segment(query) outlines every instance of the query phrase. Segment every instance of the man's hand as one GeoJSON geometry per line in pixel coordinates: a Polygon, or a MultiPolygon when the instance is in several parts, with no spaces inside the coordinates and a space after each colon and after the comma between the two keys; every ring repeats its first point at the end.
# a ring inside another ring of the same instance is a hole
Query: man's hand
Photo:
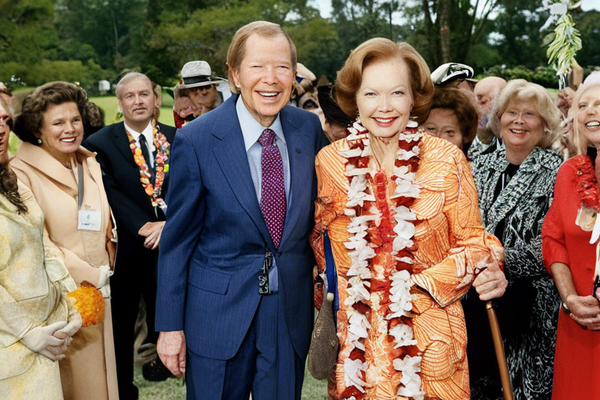
{"type": "Polygon", "coordinates": [[[144,244],[146,248],[154,250],[158,247],[161,235],[165,223],[163,220],[158,222],[149,222],[144,225],[138,232],[139,236],[143,236],[146,238],[144,244]]]}
{"type": "Polygon", "coordinates": [[[168,332],[161,332],[160,331],[156,349],[161,360],[174,376],[179,377],[184,375],[186,370],[186,346],[184,332],[182,331],[170,331],[168,332]]]}
{"type": "Polygon", "coordinates": [[[480,273],[474,281],[473,284],[478,294],[481,301],[487,301],[496,298],[501,297],[504,293],[508,284],[505,274],[499,268],[496,264],[490,264],[487,268],[480,273]]]}

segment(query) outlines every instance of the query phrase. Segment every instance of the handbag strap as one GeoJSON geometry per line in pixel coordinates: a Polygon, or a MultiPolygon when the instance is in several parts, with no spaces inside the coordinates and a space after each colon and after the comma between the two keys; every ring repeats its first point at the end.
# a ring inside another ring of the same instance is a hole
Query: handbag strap
{"type": "Polygon", "coordinates": [[[335,261],[332,252],[330,239],[328,235],[328,231],[326,229],[323,235],[325,260],[326,264],[325,271],[327,279],[327,293],[333,293],[334,297],[333,306],[333,311],[334,321],[337,327],[337,312],[339,309],[338,284],[335,261]]]}

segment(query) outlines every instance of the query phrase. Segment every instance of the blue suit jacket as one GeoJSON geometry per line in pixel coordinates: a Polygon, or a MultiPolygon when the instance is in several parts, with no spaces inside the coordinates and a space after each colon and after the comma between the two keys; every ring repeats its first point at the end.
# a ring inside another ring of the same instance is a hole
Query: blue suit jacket
{"type": "Polygon", "coordinates": [[[286,320],[292,343],[299,356],[304,358],[307,354],[313,322],[313,303],[312,272],[314,261],[308,238],[314,222],[314,200],[316,196],[315,156],[326,143],[318,118],[313,114],[287,105],[279,114],[288,148],[291,176],[290,198],[280,249],[276,252],[260,210],[250,171],[243,138],[235,108],[238,96],[233,96],[218,108],[181,128],[175,138],[171,158],[167,221],[161,236],[158,279],[156,331],[185,330],[187,348],[201,356],[219,359],[230,359],[236,354],[251,323],[259,303],[258,280],[266,251],[274,252],[278,267],[280,296],[283,292],[286,320]]]}

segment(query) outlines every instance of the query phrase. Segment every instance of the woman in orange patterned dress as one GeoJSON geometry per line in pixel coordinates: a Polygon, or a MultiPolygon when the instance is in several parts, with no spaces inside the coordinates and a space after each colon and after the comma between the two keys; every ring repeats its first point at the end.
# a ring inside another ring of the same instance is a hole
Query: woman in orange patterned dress
{"type": "Polygon", "coordinates": [[[504,252],[496,238],[486,233],[480,221],[476,191],[469,165],[461,151],[447,141],[424,134],[418,123],[427,119],[433,90],[429,71],[422,57],[408,44],[396,44],[386,39],[377,38],[367,41],[354,50],[337,76],[336,99],[345,113],[358,119],[348,130],[348,136],[324,148],[317,157],[318,195],[316,207],[316,224],[312,242],[318,265],[318,281],[335,294],[334,307],[340,346],[337,362],[329,380],[329,396],[335,399],[470,399],[464,317],[459,300],[477,277],[482,293],[503,292],[506,282],[500,267],[504,252]]]}

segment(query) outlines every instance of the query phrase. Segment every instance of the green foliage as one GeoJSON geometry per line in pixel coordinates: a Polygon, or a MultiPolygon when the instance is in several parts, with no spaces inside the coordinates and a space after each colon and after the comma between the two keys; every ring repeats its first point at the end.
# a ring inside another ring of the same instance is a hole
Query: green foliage
{"type": "Polygon", "coordinates": [[[146,12],[149,0],[56,0],[56,29],[61,39],[61,51],[68,57],[77,59],[76,54],[85,49],[84,44],[92,47],[95,53],[94,60],[104,68],[109,68],[119,71],[124,68],[130,68],[136,65],[140,58],[141,44],[143,40],[141,28],[146,18],[146,12]]]}
{"type": "Polygon", "coordinates": [[[58,61],[42,60],[38,63],[30,65],[15,62],[11,62],[0,64],[0,81],[7,82],[17,79],[21,82],[21,85],[36,86],[52,81],[61,81],[76,82],[92,93],[96,91],[96,84],[99,79],[111,79],[111,73],[104,70],[91,59],[85,64],[80,61],[75,60],[71,61],[58,61]]]}
{"type": "Polygon", "coordinates": [[[497,65],[485,70],[484,74],[477,77],[480,79],[486,76],[496,76],[501,77],[507,80],[516,79],[524,79],[531,82],[539,84],[547,88],[558,88],[558,81],[555,70],[548,66],[539,67],[534,70],[529,69],[523,66],[517,66],[508,68],[500,65],[497,65]]]}
{"type": "Polygon", "coordinates": [[[509,66],[520,65],[533,70],[540,65],[546,65],[545,49],[543,45],[543,34],[540,29],[550,14],[546,11],[539,11],[541,1],[519,0],[507,0],[504,1],[494,22],[493,31],[489,33],[496,39],[488,44],[499,53],[501,63],[509,66]]]}
{"type": "MultiPolygon", "coordinates": [[[[546,64],[545,48],[539,28],[549,15],[547,11],[538,11],[542,0],[484,0],[476,8],[471,0],[331,0],[332,14],[330,19],[322,19],[312,0],[0,0],[0,79],[8,81],[13,74],[29,85],[34,85],[58,78],[79,82],[94,92],[98,79],[111,79],[125,71],[134,70],[144,72],[162,86],[172,86],[177,82],[180,70],[184,63],[191,60],[207,60],[215,74],[221,76],[227,76],[226,53],[233,34],[244,24],[257,20],[267,20],[281,24],[294,40],[298,51],[298,59],[319,77],[324,73],[332,82],[350,52],[364,41],[374,37],[384,37],[412,44],[433,69],[445,61],[466,62],[479,73],[499,64],[506,65],[504,75],[527,77],[544,82],[557,80],[546,69],[538,70],[538,66],[546,64]]],[[[600,13],[596,11],[583,12],[577,9],[573,15],[581,36],[583,48],[576,57],[581,66],[600,66],[600,41],[596,40],[600,31],[600,13]]]]}
{"type": "Polygon", "coordinates": [[[567,80],[566,76],[575,62],[575,56],[577,52],[582,46],[579,32],[576,28],[573,20],[571,14],[565,14],[558,22],[554,32],[554,39],[547,49],[548,63],[556,70],[560,77],[560,90],[567,86],[567,80]]]}
{"type": "Polygon", "coordinates": [[[58,40],[53,24],[53,0],[5,0],[0,2],[0,63],[9,62],[16,62],[30,64],[37,62],[44,53],[55,45],[58,40]]]}
{"type": "Polygon", "coordinates": [[[591,11],[574,13],[573,18],[574,16],[575,23],[580,32],[581,36],[582,49],[577,54],[577,61],[582,66],[600,66],[600,40],[598,40],[600,33],[600,12],[595,10],[589,10],[591,11]]]}

